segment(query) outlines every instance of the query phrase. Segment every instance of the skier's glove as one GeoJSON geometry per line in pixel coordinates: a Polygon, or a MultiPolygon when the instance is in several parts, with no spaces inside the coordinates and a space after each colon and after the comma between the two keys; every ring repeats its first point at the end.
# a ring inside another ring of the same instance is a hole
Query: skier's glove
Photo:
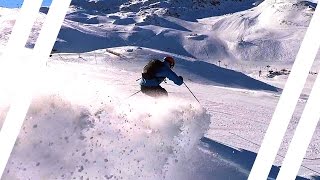
{"type": "Polygon", "coordinates": [[[178,77],[181,79],[182,83],[183,81],[183,77],[181,76],[178,77]]]}

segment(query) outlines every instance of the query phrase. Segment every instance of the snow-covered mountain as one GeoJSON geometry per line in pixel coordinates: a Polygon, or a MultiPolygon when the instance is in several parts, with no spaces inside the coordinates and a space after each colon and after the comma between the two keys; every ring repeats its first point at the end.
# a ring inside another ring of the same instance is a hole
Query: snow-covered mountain
{"type": "MultiPolygon", "coordinates": [[[[40,78],[39,85],[3,177],[4,180],[25,179],[162,179],[170,180],[219,179],[243,180],[247,178],[253,162],[267,128],[292,65],[315,8],[316,4],[305,1],[243,0],[73,0],[54,47],[45,72],[40,78]],[[169,81],[162,86],[169,91],[169,99],[154,99],[146,97],[142,93],[128,97],[140,90],[137,80],[141,75],[141,68],[152,58],[162,58],[167,55],[172,55],[176,60],[175,72],[184,77],[185,82],[199,100],[200,105],[185,86],[178,87],[169,81]],[[270,74],[269,69],[278,72],[283,69],[280,74],[270,74]]],[[[300,98],[288,130],[268,178],[275,179],[316,76],[310,74],[303,93],[300,98]]],[[[318,127],[308,150],[297,179],[319,179],[320,128],[318,127]]],[[[19,10],[0,8],[0,56],[7,42],[19,10]]],[[[8,87],[0,83],[0,124],[1,126],[9,107],[10,98],[13,94],[8,87]]],[[[42,7],[26,47],[31,49],[36,42],[39,31],[48,11],[48,7],[42,7]]],[[[30,58],[27,50],[24,55],[24,60],[30,58]]],[[[312,68],[317,69],[319,65],[317,60],[312,68]]]]}
{"type": "MultiPolygon", "coordinates": [[[[313,13],[315,4],[305,1],[267,1],[263,2],[251,0],[247,1],[228,1],[190,0],[186,1],[172,0],[165,1],[145,0],[129,1],[107,0],[87,1],[79,0],[72,2],[73,6],[68,14],[64,25],[59,35],[59,39],[54,48],[59,52],[84,52],[118,46],[138,46],[155,48],[190,57],[215,63],[219,60],[224,61],[228,64],[232,61],[272,61],[293,62],[303,36],[313,13]],[[74,41],[73,37],[79,37],[74,41]]],[[[28,47],[32,47],[35,42],[39,26],[35,26],[34,33],[29,40],[28,47]]],[[[3,26],[4,37],[8,38],[9,30],[8,26],[3,26]]],[[[3,23],[11,23],[10,19],[3,23]]],[[[47,12],[44,7],[41,12],[47,12]]],[[[40,21],[44,17],[39,17],[40,21]]]]}
{"type": "Polygon", "coordinates": [[[236,12],[250,8],[258,4],[257,0],[247,0],[243,1],[237,0],[230,1],[208,0],[165,0],[161,1],[149,0],[134,0],[132,1],[117,1],[117,3],[106,1],[90,1],[85,4],[81,1],[76,1],[73,3],[77,6],[84,7],[92,6],[95,9],[100,9],[101,6],[108,7],[109,5],[111,11],[114,10],[125,12],[135,12],[139,14],[145,14],[149,13],[161,15],[167,15],[182,18],[194,19],[210,15],[220,15],[229,13],[236,12]],[[192,13],[193,17],[190,17],[190,13],[192,13]]]}
{"type": "Polygon", "coordinates": [[[291,1],[272,3],[267,1],[256,7],[261,2],[251,1],[222,1],[218,4],[212,3],[220,1],[152,1],[148,1],[131,1],[127,2],[117,1],[91,1],[86,3],[78,1],[82,3],[73,2],[76,7],[81,7],[81,9],[69,14],[67,18],[74,22],[78,22],[80,24],[75,24],[71,22],[67,26],[72,26],[76,28],[74,34],[83,37],[83,42],[79,41],[71,44],[66,39],[71,32],[70,28],[63,29],[59,37],[65,43],[57,43],[56,50],[63,52],[71,52],[82,50],[74,45],[86,43],[91,46],[83,51],[93,50],[108,47],[131,45],[155,48],[155,45],[162,50],[199,59],[204,59],[211,62],[215,62],[219,60],[262,61],[293,61],[314,10],[313,3],[291,1]],[[99,34],[95,33],[92,37],[88,31],[94,32],[98,28],[99,34]],[[100,13],[104,12],[103,14],[97,14],[91,10],[96,10],[100,13]],[[89,40],[91,37],[95,39],[91,44],[89,40]],[[106,12],[98,8],[108,8],[106,12]],[[83,25],[87,26],[84,28],[80,27],[83,25]],[[108,26],[103,26],[106,22],[108,26]],[[96,39],[101,39],[98,43],[96,39]]]}

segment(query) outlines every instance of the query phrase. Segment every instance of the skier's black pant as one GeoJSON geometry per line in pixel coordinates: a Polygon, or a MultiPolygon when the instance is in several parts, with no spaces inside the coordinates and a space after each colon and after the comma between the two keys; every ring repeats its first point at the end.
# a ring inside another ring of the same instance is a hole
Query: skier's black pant
{"type": "Polygon", "coordinates": [[[163,88],[160,86],[154,86],[150,87],[146,86],[141,86],[141,92],[149,96],[153,97],[168,96],[168,92],[163,88]]]}

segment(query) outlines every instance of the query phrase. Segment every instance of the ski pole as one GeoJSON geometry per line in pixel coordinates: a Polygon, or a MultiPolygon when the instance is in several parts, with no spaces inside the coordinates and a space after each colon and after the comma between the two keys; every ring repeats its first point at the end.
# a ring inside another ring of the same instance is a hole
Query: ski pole
{"type": "Polygon", "coordinates": [[[135,80],[137,81],[141,79],[140,77],[139,79],[135,80]]]}
{"type": "Polygon", "coordinates": [[[136,92],[128,97],[127,99],[139,93],[140,92],[142,91],[140,90],[136,92]]]}
{"type": "Polygon", "coordinates": [[[200,105],[200,102],[196,97],[194,94],[186,84],[186,83],[183,82],[183,83],[193,96],[198,102],[200,105]]]}

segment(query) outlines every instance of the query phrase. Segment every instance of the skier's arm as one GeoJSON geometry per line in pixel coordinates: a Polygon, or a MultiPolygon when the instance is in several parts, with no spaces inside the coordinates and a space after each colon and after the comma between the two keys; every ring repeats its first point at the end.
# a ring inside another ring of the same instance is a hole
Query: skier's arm
{"type": "Polygon", "coordinates": [[[180,76],[179,76],[169,68],[165,67],[158,73],[157,74],[158,76],[165,77],[172,81],[177,85],[179,85],[179,86],[183,84],[183,78],[180,76]]]}

